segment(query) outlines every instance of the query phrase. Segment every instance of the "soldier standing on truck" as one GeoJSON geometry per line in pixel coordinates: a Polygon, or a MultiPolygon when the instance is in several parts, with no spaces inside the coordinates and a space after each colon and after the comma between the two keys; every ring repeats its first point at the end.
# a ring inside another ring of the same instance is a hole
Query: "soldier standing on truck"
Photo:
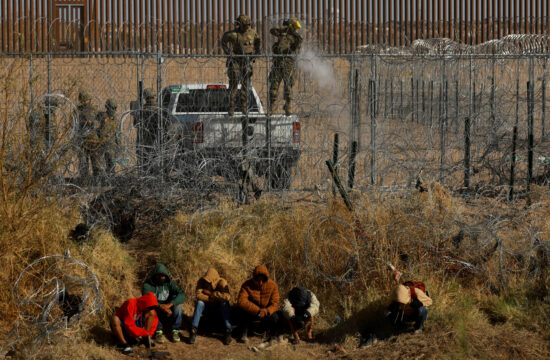
{"type": "Polygon", "coordinates": [[[117,144],[116,132],[118,121],[116,116],[117,104],[114,99],[108,99],[105,104],[105,111],[98,113],[97,117],[99,125],[98,134],[101,143],[100,154],[100,159],[105,162],[105,173],[110,176],[114,175],[114,156],[117,144]]]}
{"type": "Polygon", "coordinates": [[[236,28],[232,30],[225,32],[222,37],[221,44],[224,53],[229,56],[226,63],[229,80],[230,97],[228,113],[231,117],[234,113],[238,85],[241,84],[240,101],[243,114],[247,114],[247,91],[250,86],[249,82],[253,73],[252,62],[249,56],[260,54],[261,48],[261,44],[260,39],[256,31],[251,28],[251,20],[249,16],[245,15],[240,15],[235,22],[236,28]],[[230,55],[241,55],[236,57],[230,55]]]}
{"type": "Polygon", "coordinates": [[[300,23],[296,18],[292,18],[283,22],[283,27],[279,28],[272,28],[269,32],[278,38],[272,48],[273,54],[278,55],[273,57],[273,64],[269,76],[269,103],[268,110],[271,115],[276,103],[280,84],[282,79],[284,85],[285,113],[288,117],[291,112],[291,102],[292,88],[294,84],[295,55],[299,52],[302,42],[302,38],[298,31],[301,27],[300,23]]]}
{"type": "Polygon", "coordinates": [[[78,97],[77,115],[78,121],[78,133],[77,138],[80,149],[78,150],[79,168],[79,172],[80,178],[83,183],[88,182],[89,176],[89,167],[91,162],[93,174],[96,178],[99,174],[99,151],[100,145],[97,131],[98,129],[96,118],[97,111],[91,102],[91,97],[85,90],[80,90],[78,97]]]}

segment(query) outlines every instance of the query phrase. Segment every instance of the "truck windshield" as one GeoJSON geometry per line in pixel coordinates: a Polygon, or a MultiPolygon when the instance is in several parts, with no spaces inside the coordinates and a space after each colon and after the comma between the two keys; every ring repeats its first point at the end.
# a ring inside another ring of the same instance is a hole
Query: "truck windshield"
{"type": "MultiPolygon", "coordinates": [[[[195,90],[190,90],[186,93],[180,93],[177,102],[176,113],[197,112],[228,112],[229,98],[230,93],[229,89],[197,89],[195,90]]],[[[249,90],[247,99],[248,105],[249,112],[259,112],[258,105],[255,100],[252,90],[249,90]]],[[[239,100],[240,90],[238,91],[235,111],[242,111],[239,100]]]]}

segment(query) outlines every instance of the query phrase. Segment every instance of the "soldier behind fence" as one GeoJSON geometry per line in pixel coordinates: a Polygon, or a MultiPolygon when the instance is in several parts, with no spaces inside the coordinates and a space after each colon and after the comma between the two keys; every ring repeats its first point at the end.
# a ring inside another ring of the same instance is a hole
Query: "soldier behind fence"
{"type": "Polygon", "coordinates": [[[156,143],[158,138],[159,128],[159,110],[154,91],[149,88],[144,90],[143,96],[145,103],[138,117],[137,125],[138,129],[138,140],[137,153],[140,166],[149,169],[152,167],[156,143]]]}
{"type": "Polygon", "coordinates": [[[279,28],[272,28],[269,32],[278,38],[272,48],[274,54],[280,56],[274,56],[273,63],[269,76],[269,92],[270,96],[268,110],[271,113],[277,100],[280,83],[282,79],[284,84],[285,114],[288,116],[291,112],[291,102],[292,88],[294,84],[295,54],[299,52],[302,42],[302,38],[298,31],[301,27],[299,20],[292,18],[283,22],[283,27],[279,28]]]}
{"type": "Polygon", "coordinates": [[[55,126],[55,112],[59,104],[56,98],[47,97],[44,102],[32,111],[27,121],[27,129],[29,136],[30,147],[31,153],[38,154],[42,154],[52,145],[50,145],[54,140],[54,134],[52,130],[55,126]]]}
{"type": "MultiPolygon", "coordinates": [[[[232,30],[225,32],[222,37],[221,44],[223,50],[226,55],[250,55],[259,54],[261,50],[261,44],[260,39],[256,31],[251,28],[251,20],[249,16],[245,15],[240,15],[235,22],[236,28],[232,30]]],[[[240,99],[243,114],[247,114],[247,91],[250,79],[253,73],[252,62],[255,61],[247,56],[239,56],[237,57],[229,56],[226,63],[229,80],[230,96],[230,100],[228,112],[230,116],[234,114],[238,85],[241,84],[240,99]]]]}
{"type": "Polygon", "coordinates": [[[100,160],[105,161],[105,173],[108,175],[114,175],[114,156],[117,144],[117,130],[118,120],[116,115],[117,105],[116,101],[113,99],[108,99],[105,104],[105,111],[99,112],[97,116],[98,126],[99,124],[98,134],[100,145],[100,160]]]}
{"type": "Polygon", "coordinates": [[[78,128],[77,143],[80,149],[78,149],[79,169],[79,173],[81,182],[87,182],[89,178],[89,167],[91,162],[93,174],[96,178],[99,174],[99,164],[100,144],[98,136],[98,125],[96,119],[97,112],[91,101],[91,97],[85,90],[80,90],[78,97],[77,115],[78,123],[78,128]]]}

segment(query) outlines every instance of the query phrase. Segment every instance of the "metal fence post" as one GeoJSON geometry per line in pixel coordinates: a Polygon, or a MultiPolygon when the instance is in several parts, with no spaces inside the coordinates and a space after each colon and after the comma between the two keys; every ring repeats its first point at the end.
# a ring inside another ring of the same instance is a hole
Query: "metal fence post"
{"type": "Polygon", "coordinates": [[[447,116],[446,112],[447,100],[447,83],[445,71],[445,60],[443,57],[441,67],[442,67],[441,71],[440,102],[440,156],[441,154],[440,163],[440,183],[443,184],[445,168],[445,160],[446,154],[445,150],[446,142],[446,126],[447,116]]]}
{"type": "Polygon", "coordinates": [[[33,72],[33,55],[31,52],[29,60],[29,78],[30,98],[30,108],[32,108],[34,103],[34,99],[33,72]]]}
{"type": "Polygon", "coordinates": [[[527,100],[528,122],[528,168],[527,189],[528,193],[530,190],[533,177],[533,153],[534,131],[533,132],[534,118],[533,114],[534,106],[534,87],[533,82],[527,81],[527,100]]]}
{"type": "Polygon", "coordinates": [[[541,98],[542,103],[541,106],[542,110],[541,117],[542,117],[541,122],[541,136],[543,141],[546,136],[545,133],[546,133],[545,124],[546,104],[545,106],[546,98],[546,79],[547,73],[546,66],[547,58],[545,55],[544,59],[543,66],[542,86],[542,95],[541,93],[542,99],[541,98]]]}
{"type": "MultiPolygon", "coordinates": [[[[272,170],[273,162],[272,155],[271,132],[271,114],[273,109],[269,108],[267,113],[266,124],[266,139],[268,164],[267,169],[267,187],[268,193],[271,189],[272,175],[272,170]]],[[[269,76],[266,76],[267,92],[267,96],[268,108],[271,101],[269,87],[270,86],[269,81],[269,76]]],[[[270,58],[268,54],[266,54],[266,74],[268,74],[270,70],[269,66],[270,64],[270,58]]]]}
{"type": "Polygon", "coordinates": [[[371,159],[370,163],[371,167],[371,172],[370,176],[371,184],[374,185],[376,184],[376,124],[376,112],[375,110],[376,106],[375,102],[376,102],[375,96],[372,95],[375,94],[375,88],[376,84],[373,80],[369,80],[369,93],[371,94],[370,99],[370,113],[371,121],[370,125],[371,159]]]}
{"type": "Polygon", "coordinates": [[[510,187],[508,197],[509,202],[513,199],[514,193],[515,172],[516,154],[516,148],[518,131],[519,115],[519,78],[516,81],[516,104],[515,123],[513,128],[512,149],[511,159],[510,180],[509,185],[510,187]]]}
{"type": "MultiPolygon", "coordinates": [[[[157,114],[157,118],[160,119],[159,123],[157,127],[158,131],[157,138],[157,149],[159,158],[158,158],[161,174],[164,174],[164,154],[164,146],[163,141],[164,133],[162,103],[162,54],[160,48],[157,53],[157,114]]],[[[161,178],[165,178],[162,175],[161,178]]]]}

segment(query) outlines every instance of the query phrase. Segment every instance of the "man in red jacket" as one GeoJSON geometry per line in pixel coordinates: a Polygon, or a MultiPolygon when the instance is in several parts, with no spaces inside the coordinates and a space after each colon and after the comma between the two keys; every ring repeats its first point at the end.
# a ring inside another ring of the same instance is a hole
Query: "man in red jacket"
{"type": "Polygon", "coordinates": [[[157,299],[153,293],[150,292],[136,299],[129,299],[124,302],[121,307],[117,308],[111,320],[111,328],[112,332],[119,342],[119,345],[122,349],[123,353],[128,354],[132,352],[132,348],[127,340],[134,343],[139,342],[135,340],[147,341],[146,345],[151,345],[151,338],[155,332],[158,324],[158,319],[156,313],[158,307],[158,303],[157,299]]]}

